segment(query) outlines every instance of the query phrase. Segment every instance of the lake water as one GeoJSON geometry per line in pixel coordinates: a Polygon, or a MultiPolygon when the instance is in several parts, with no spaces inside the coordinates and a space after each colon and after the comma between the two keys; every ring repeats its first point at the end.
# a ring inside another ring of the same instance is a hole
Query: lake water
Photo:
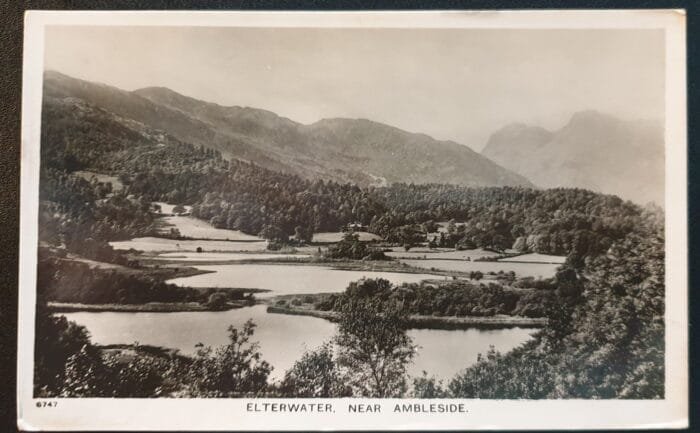
{"type": "Polygon", "coordinates": [[[263,253],[240,253],[214,252],[210,253],[204,252],[199,253],[195,252],[170,252],[160,254],[154,257],[154,259],[163,260],[175,260],[187,262],[218,261],[233,261],[260,260],[302,259],[309,259],[311,256],[307,254],[285,254],[263,253]]]}
{"type": "Polygon", "coordinates": [[[401,259],[400,261],[411,266],[429,270],[433,268],[438,270],[463,272],[480,271],[485,274],[489,272],[515,272],[518,277],[536,277],[548,278],[554,276],[557,268],[560,264],[540,263],[530,263],[508,262],[501,261],[493,262],[465,261],[451,260],[421,260],[401,259]]]}
{"type": "MultiPolygon", "coordinates": [[[[77,312],[64,314],[68,319],[87,327],[94,342],[100,344],[130,344],[135,342],[178,349],[184,354],[193,354],[197,343],[215,347],[228,343],[227,329],[230,324],[240,328],[246,320],[253,319],[257,326],[252,340],[259,342],[262,355],[274,368],[271,376],[273,380],[281,379],[286,371],[306,350],[316,348],[333,337],[336,331],[336,325],[326,320],[311,317],[268,314],[263,304],[252,307],[219,312],[176,312],[172,313],[122,312],[77,312]]],[[[496,330],[409,330],[409,334],[420,347],[417,356],[409,369],[409,374],[419,376],[423,370],[441,379],[448,380],[461,370],[476,362],[478,353],[485,353],[491,345],[503,352],[509,351],[529,339],[534,330],[519,328],[496,330]]]]}
{"type": "MultiPolygon", "coordinates": [[[[174,279],[167,282],[192,287],[234,287],[267,289],[272,291],[255,295],[260,298],[267,296],[344,291],[350,282],[365,278],[384,278],[395,284],[419,282],[426,279],[447,279],[430,273],[417,274],[394,272],[341,270],[317,265],[251,264],[197,265],[196,261],[217,260],[237,261],[251,259],[266,260],[283,257],[305,257],[317,251],[317,247],[300,248],[298,255],[265,253],[267,243],[254,237],[230,230],[217,229],[205,222],[188,217],[167,217],[166,221],[177,227],[183,235],[211,240],[176,240],[150,237],[110,243],[115,249],[134,249],[158,254],[157,258],[194,262],[192,266],[210,273],[174,279]],[[202,247],[203,253],[194,253],[202,247]]],[[[262,355],[274,368],[270,379],[278,381],[306,350],[313,350],[332,338],[336,331],[336,324],[315,317],[268,314],[264,305],[219,312],[76,312],[63,314],[69,319],[88,328],[93,342],[100,344],[125,344],[138,343],[179,349],[184,354],[194,354],[197,343],[215,347],[228,343],[227,326],[242,327],[246,320],[253,319],[257,325],[253,339],[259,342],[262,355]]],[[[420,376],[422,371],[446,381],[463,369],[476,362],[478,353],[485,353],[491,345],[504,353],[528,340],[535,331],[531,329],[511,328],[496,330],[409,330],[409,334],[420,349],[408,371],[413,376],[420,376]]],[[[472,262],[452,260],[400,260],[415,266],[428,268],[489,271],[514,270],[519,276],[552,276],[557,265],[530,263],[472,262]]],[[[480,257],[491,253],[473,250],[464,252],[444,251],[433,253],[435,259],[460,259],[480,257]]],[[[407,257],[416,257],[411,254],[430,254],[422,251],[412,251],[407,257]]]]}
{"type": "Polygon", "coordinates": [[[225,265],[197,265],[196,268],[210,273],[178,278],[166,281],[174,284],[199,288],[216,287],[255,288],[272,290],[272,292],[255,294],[258,298],[278,295],[340,292],[344,291],[350,282],[365,278],[384,278],[396,284],[419,282],[426,279],[445,279],[445,277],[436,275],[370,271],[340,270],[328,267],[307,265],[257,264],[229,264],[225,265]]]}

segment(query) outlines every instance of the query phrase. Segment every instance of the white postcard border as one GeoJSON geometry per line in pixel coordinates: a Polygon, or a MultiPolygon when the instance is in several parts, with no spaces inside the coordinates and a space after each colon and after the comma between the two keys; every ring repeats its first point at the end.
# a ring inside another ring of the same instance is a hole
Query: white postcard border
{"type": "Polygon", "coordinates": [[[332,12],[240,12],[142,11],[138,12],[30,11],[25,16],[21,161],[18,382],[18,425],[25,430],[303,430],[432,429],[580,429],[683,428],[688,426],[687,243],[687,169],[685,44],[685,13],[678,10],[617,10],[559,11],[540,11],[332,12]],[[666,398],[662,400],[481,400],[459,399],[431,400],[399,399],[145,399],[60,398],[56,408],[38,408],[32,394],[38,222],[39,149],[43,68],[44,27],[51,25],[118,25],[279,27],[489,28],[584,29],[601,28],[657,28],[666,31],[666,398]],[[332,403],[335,413],[302,414],[247,411],[249,403],[303,403],[332,403]],[[464,404],[468,412],[453,414],[409,414],[392,412],[395,404],[429,404],[438,402],[464,404]],[[382,405],[382,414],[348,414],[348,403],[378,403],[382,405]]]}

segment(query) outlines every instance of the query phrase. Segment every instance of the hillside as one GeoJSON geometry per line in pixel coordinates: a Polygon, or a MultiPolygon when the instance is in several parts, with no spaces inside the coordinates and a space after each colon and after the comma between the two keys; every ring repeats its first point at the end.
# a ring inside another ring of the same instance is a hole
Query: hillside
{"type": "Polygon", "coordinates": [[[491,136],[481,154],[527,178],[538,186],[547,188],[556,187],[579,187],[606,193],[615,194],[642,204],[652,201],[663,206],[664,192],[664,146],[663,129],[660,125],[647,121],[624,121],[611,116],[593,111],[577,112],[564,127],[553,133],[542,128],[517,124],[506,126],[491,136]]]}
{"type": "Polygon", "coordinates": [[[113,87],[72,78],[56,72],[45,72],[44,94],[47,99],[61,100],[63,104],[84,102],[103,109],[126,121],[136,121],[151,129],[161,131],[181,141],[220,151],[224,158],[253,162],[266,168],[298,175],[308,179],[323,179],[356,183],[362,186],[373,184],[380,185],[396,182],[431,183],[450,183],[469,186],[533,186],[528,180],[496,164],[465,146],[452,142],[435,140],[425,135],[410,133],[387,125],[360,119],[325,119],[310,125],[303,125],[265,110],[235,106],[227,107],[183,96],[167,88],[151,87],[130,92],[113,87]]]}

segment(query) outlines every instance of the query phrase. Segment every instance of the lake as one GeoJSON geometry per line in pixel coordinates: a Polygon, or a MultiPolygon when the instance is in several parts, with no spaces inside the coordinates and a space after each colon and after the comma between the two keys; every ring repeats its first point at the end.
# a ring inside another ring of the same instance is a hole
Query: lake
{"type": "Polygon", "coordinates": [[[365,278],[384,278],[396,284],[405,283],[416,283],[426,279],[446,279],[438,275],[371,271],[341,270],[321,266],[305,265],[259,264],[227,264],[225,265],[195,265],[196,270],[211,271],[209,273],[167,280],[168,283],[198,288],[217,287],[253,288],[273,290],[270,292],[256,294],[258,298],[279,295],[339,292],[344,291],[350,282],[365,278]]]}
{"type": "MultiPolygon", "coordinates": [[[[262,355],[274,368],[271,376],[273,380],[281,379],[286,371],[308,349],[313,349],[332,338],[336,330],[336,325],[325,320],[312,317],[268,314],[264,305],[257,305],[252,307],[219,312],[177,312],[173,313],[121,312],[77,312],[64,314],[68,319],[86,327],[90,332],[92,341],[98,344],[131,344],[135,342],[178,349],[184,354],[194,354],[197,342],[213,347],[228,344],[227,329],[230,324],[240,328],[246,320],[253,319],[257,326],[253,340],[259,342],[262,355]]],[[[485,353],[491,345],[504,353],[528,340],[535,330],[519,328],[497,330],[408,330],[409,334],[420,347],[417,356],[409,369],[409,375],[419,376],[423,370],[441,379],[448,380],[464,368],[476,362],[478,353],[485,353]]]]}
{"type": "MultiPolygon", "coordinates": [[[[206,222],[189,217],[165,217],[164,221],[179,229],[181,235],[209,240],[177,240],[149,237],[110,243],[116,249],[134,249],[158,254],[155,258],[192,262],[193,267],[210,273],[172,279],[168,283],[194,287],[234,287],[267,289],[272,291],[255,294],[258,298],[293,294],[343,292],[350,282],[365,278],[384,278],[395,284],[419,282],[426,279],[447,279],[427,272],[418,274],[395,272],[345,270],[310,264],[236,264],[242,260],[273,260],[277,258],[307,258],[318,251],[318,247],[300,247],[297,254],[276,254],[265,251],[267,243],[255,237],[231,230],[216,229],[206,222]],[[198,265],[197,261],[227,260],[233,263],[218,265],[198,265]],[[203,252],[196,253],[197,248],[202,248],[203,252]]],[[[64,314],[67,318],[87,327],[96,344],[125,344],[138,343],[179,349],[184,354],[194,354],[197,342],[214,347],[227,344],[227,326],[242,327],[246,320],[253,319],[257,325],[253,340],[259,342],[262,355],[274,368],[271,380],[278,380],[306,350],[314,349],[333,338],[337,325],[325,320],[306,316],[267,314],[265,304],[221,312],[76,312],[64,314]]],[[[461,370],[476,362],[478,353],[484,353],[492,346],[503,352],[511,350],[529,339],[536,330],[519,328],[489,330],[478,329],[458,330],[408,330],[409,334],[420,349],[408,371],[413,376],[420,376],[423,370],[447,382],[461,370]]],[[[417,249],[407,253],[396,248],[390,255],[406,258],[400,261],[419,267],[455,270],[514,271],[521,276],[552,276],[557,265],[536,263],[466,262],[467,257],[472,259],[494,254],[482,250],[460,251],[449,250],[427,251],[417,249]],[[425,255],[435,260],[411,260],[425,255]]]]}
{"type": "Polygon", "coordinates": [[[423,260],[401,259],[400,261],[410,266],[428,270],[434,269],[438,270],[463,272],[480,271],[485,274],[489,272],[515,272],[518,277],[539,277],[546,278],[553,277],[559,264],[553,263],[528,263],[497,261],[495,262],[489,262],[449,260],[423,260]]]}
{"type": "Polygon", "coordinates": [[[195,252],[171,252],[159,254],[152,258],[160,260],[174,260],[186,262],[209,261],[233,261],[260,260],[302,259],[309,259],[311,256],[307,254],[280,254],[270,253],[218,252],[203,252],[199,253],[195,252]]]}

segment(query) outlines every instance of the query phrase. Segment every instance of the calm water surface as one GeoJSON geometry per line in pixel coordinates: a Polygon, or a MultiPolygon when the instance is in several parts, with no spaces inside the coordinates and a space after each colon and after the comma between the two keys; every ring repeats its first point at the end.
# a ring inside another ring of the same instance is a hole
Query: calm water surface
{"type": "Polygon", "coordinates": [[[195,252],[171,252],[158,254],[154,259],[163,260],[176,260],[186,262],[209,261],[234,261],[261,260],[301,259],[309,259],[311,256],[307,254],[286,254],[264,253],[242,253],[210,252],[212,253],[203,252],[199,253],[195,252]]]}
{"type": "Polygon", "coordinates": [[[426,279],[444,279],[446,277],[428,274],[418,274],[391,272],[359,271],[338,270],[328,267],[303,265],[247,264],[228,264],[224,265],[196,265],[197,269],[213,272],[209,273],[169,280],[168,283],[198,288],[217,287],[251,288],[268,289],[273,291],[256,294],[257,298],[276,295],[341,292],[345,290],[350,282],[365,278],[384,278],[396,284],[419,282],[426,279]]]}
{"type": "MultiPolygon", "coordinates": [[[[227,329],[230,324],[240,328],[246,320],[253,319],[257,326],[252,340],[259,342],[262,355],[274,368],[270,378],[274,380],[281,379],[285,371],[309,349],[313,349],[332,338],[336,330],[336,325],[326,320],[310,317],[266,313],[266,306],[258,305],[253,307],[220,312],[133,313],[129,312],[77,312],[64,314],[68,319],[87,327],[94,343],[103,344],[134,343],[154,345],[178,349],[184,354],[193,354],[197,343],[215,347],[228,344],[227,329]]],[[[420,348],[408,373],[417,377],[423,370],[441,379],[450,380],[457,372],[477,361],[477,353],[485,353],[491,344],[499,351],[507,351],[527,341],[534,331],[530,329],[513,328],[498,330],[410,330],[409,334],[420,348]]]]}

